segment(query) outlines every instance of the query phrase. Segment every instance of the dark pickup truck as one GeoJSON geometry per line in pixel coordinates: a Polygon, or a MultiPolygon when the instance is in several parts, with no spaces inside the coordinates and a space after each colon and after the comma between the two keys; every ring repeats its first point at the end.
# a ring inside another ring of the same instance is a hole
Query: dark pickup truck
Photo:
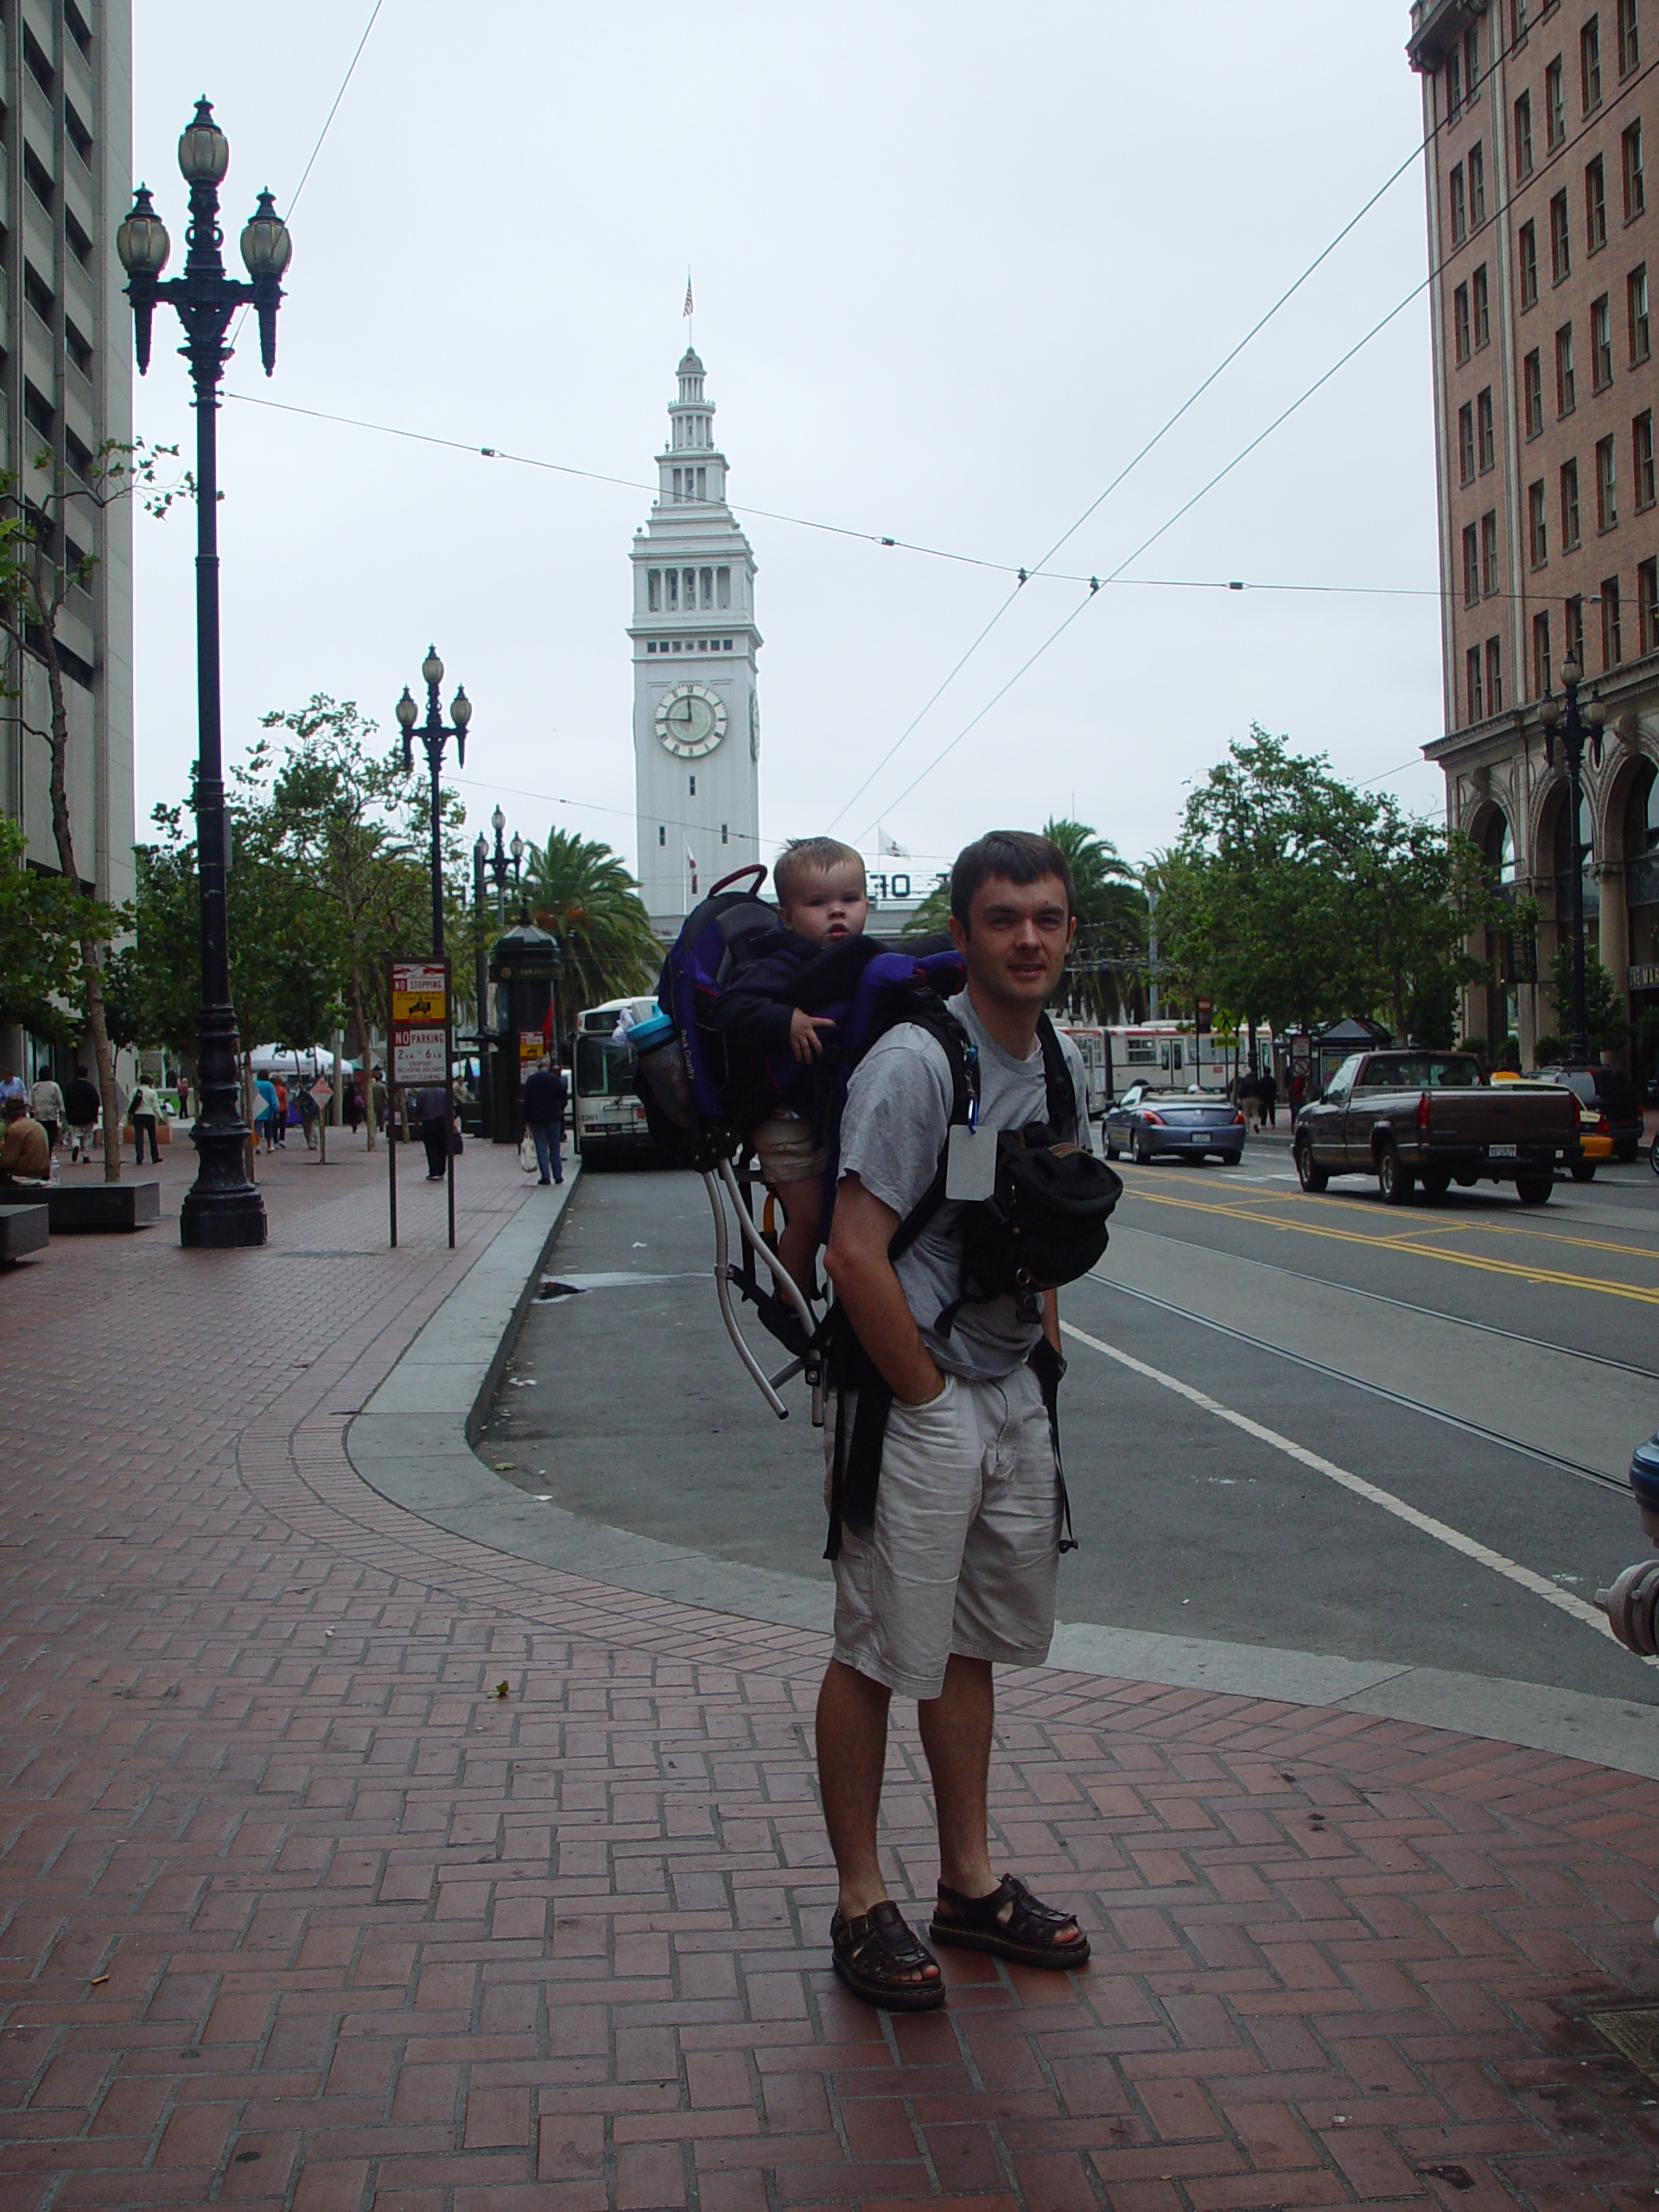
{"type": "Polygon", "coordinates": [[[1536,1205],[1549,1198],[1557,1165],[1570,1168],[1580,1158],[1580,1102],[1567,1088],[1490,1086],[1472,1054],[1408,1050],[1356,1053],[1344,1059],[1319,1099],[1299,1110],[1294,1125],[1294,1155],[1302,1188],[1313,1193],[1324,1190],[1332,1174],[1375,1173],[1386,1202],[1407,1204],[1419,1182],[1432,1198],[1442,1198],[1453,1181],[1467,1188],[1481,1180],[1511,1181],[1522,1203],[1536,1205]]]}

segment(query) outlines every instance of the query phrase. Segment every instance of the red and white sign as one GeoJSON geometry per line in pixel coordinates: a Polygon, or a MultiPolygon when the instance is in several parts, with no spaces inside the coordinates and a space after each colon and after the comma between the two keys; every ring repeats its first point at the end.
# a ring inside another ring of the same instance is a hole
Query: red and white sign
{"type": "Polygon", "coordinates": [[[447,1081],[448,1067],[448,1033],[445,1026],[394,1025],[391,1033],[390,1080],[397,1086],[442,1084],[447,1081]]]}

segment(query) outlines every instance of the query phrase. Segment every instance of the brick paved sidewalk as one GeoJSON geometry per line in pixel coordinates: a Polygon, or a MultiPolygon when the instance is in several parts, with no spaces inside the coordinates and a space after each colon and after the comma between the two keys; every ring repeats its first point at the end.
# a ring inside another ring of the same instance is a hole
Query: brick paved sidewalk
{"type": "MultiPolygon", "coordinates": [[[[1358,1716],[1042,1672],[1007,1677],[993,1788],[1000,1856],[1079,1907],[1096,1949],[1090,1970],[1060,1980],[947,1954],[948,2012],[888,2020],[848,2000],[829,1973],[823,1938],[832,1891],[806,1749],[821,1641],[562,1577],[442,1534],[368,1490],[346,1457],[347,1422],[493,1233],[536,1198],[510,1154],[469,1146],[461,1181],[461,1252],[443,1249],[442,1196],[410,1178],[399,1253],[385,1250],[384,1161],[263,1160],[273,1242],[259,1254],[181,1254],[172,1224],[136,1238],[66,1240],[3,1281],[3,1802],[0,1802],[0,2212],[233,2202],[311,2212],[609,2212],[910,2203],[1151,2212],[1325,2203],[1651,2207],[1659,2191],[1659,2087],[1609,2044],[1592,2016],[1657,2005],[1656,1785],[1563,1759],[1358,1716]]],[[[925,1897],[935,1872],[918,1745],[908,1726],[895,1740],[885,1816],[895,1887],[925,1897]]],[[[172,1210],[194,1156],[181,1147],[162,1165],[172,1210]]]]}

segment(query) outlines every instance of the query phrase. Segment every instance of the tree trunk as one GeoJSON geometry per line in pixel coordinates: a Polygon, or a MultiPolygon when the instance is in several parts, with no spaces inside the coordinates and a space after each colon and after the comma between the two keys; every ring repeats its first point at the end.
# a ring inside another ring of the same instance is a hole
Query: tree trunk
{"type": "Polygon", "coordinates": [[[358,1030],[361,1065],[359,1071],[359,1093],[363,1099],[366,1115],[366,1150],[372,1154],[376,1148],[376,1129],[372,1079],[370,1071],[369,1033],[365,1020],[360,970],[353,962],[351,976],[351,994],[353,1019],[358,1030]]]}
{"type": "MultiPolygon", "coordinates": [[[[54,629],[59,604],[44,588],[39,568],[44,555],[35,544],[31,585],[41,634],[42,662],[47,673],[49,697],[49,786],[54,838],[61,871],[79,894],[81,883],[73,850],[72,825],[67,798],[67,715],[54,629]]],[[[101,969],[102,949],[92,938],[82,938],[80,947],[88,1024],[92,1038],[105,1127],[104,1173],[106,1183],[119,1182],[121,1176],[120,1125],[117,1101],[114,1058],[105,1023],[101,969]]],[[[19,679],[26,683],[26,658],[19,679]]]]}

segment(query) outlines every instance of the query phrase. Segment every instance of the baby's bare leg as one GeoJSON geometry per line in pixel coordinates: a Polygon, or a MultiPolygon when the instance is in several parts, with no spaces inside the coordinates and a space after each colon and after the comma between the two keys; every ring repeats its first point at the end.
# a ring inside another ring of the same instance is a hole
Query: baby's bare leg
{"type": "Polygon", "coordinates": [[[775,1192],[784,1211],[785,1225],[779,1236],[779,1259],[802,1291],[809,1294],[814,1285],[822,1212],[822,1184],[817,1179],[775,1185],[775,1192]]]}

